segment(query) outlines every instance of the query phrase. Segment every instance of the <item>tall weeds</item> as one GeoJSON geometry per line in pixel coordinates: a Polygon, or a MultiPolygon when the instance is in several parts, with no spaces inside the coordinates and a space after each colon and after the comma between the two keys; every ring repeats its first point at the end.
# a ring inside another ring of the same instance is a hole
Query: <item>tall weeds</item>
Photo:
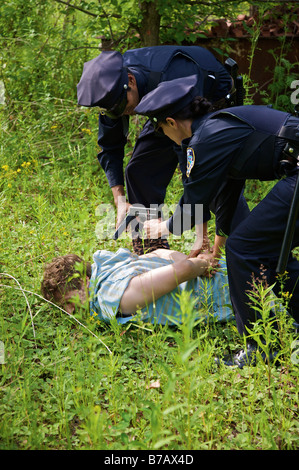
{"type": "MultiPolygon", "coordinates": [[[[250,333],[258,340],[263,333],[267,340],[262,345],[267,353],[277,336],[283,346],[278,365],[258,363],[256,367],[246,367],[242,370],[215,365],[214,357],[244,346],[234,323],[216,324],[212,317],[207,321],[194,319],[194,306],[188,296],[183,295],[180,300],[183,323],[174,327],[137,323],[124,326],[118,324],[100,325],[82,310],[76,321],[39,296],[43,264],[58,254],[77,253],[90,261],[97,248],[115,250],[122,245],[131,248],[129,240],[98,239],[95,230],[98,219],[96,209],[100,203],[112,204],[111,193],[96,158],[97,121],[93,111],[83,111],[75,117],[62,119],[63,110],[59,108],[59,128],[53,117],[56,106],[51,101],[43,119],[43,130],[31,119],[27,126],[26,118],[16,124],[1,111],[0,116],[3,136],[0,148],[0,184],[1,188],[0,261],[1,265],[0,290],[0,449],[97,449],[108,450],[285,449],[298,449],[298,346],[293,327],[283,314],[279,318],[279,332],[275,334],[268,319],[269,293],[260,288],[253,299],[259,309],[263,308],[262,319],[250,333]]],[[[180,176],[176,174],[168,191],[166,203],[173,204],[173,195],[181,192],[180,176]]],[[[171,247],[185,251],[182,240],[170,239],[171,247]]],[[[138,132],[138,123],[130,132],[138,132]]]]}

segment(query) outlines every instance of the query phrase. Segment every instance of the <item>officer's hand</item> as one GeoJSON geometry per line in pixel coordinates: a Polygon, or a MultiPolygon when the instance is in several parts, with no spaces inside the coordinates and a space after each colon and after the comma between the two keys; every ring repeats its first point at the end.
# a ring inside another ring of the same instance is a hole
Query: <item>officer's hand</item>
{"type": "Polygon", "coordinates": [[[197,256],[198,259],[204,259],[208,261],[209,263],[209,269],[205,275],[205,276],[210,278],[214,276],[217,271],[217,269],[219,266],[219,264],[218,259],[216,259],[211,251],[207,251],[203,252],[198,255],[197,256]]]}
{"type": "Polygon", "coordinates": [[[169,231],[166,225],[167,221],[163,221],[160,219],[152,219],[144,222],[143,229],[147,238],[152,239],[157,239],[169,234],[169,231]]]}
{"type": "Polygon", "coordinates": [[[211,253],[212,251],[210,244],[210,242],[208,236],[204,236],[203,238],[199,237],[197,237],[189,254],[188,257],[189,258],[197,257],[200,253],[209,252],[211,253]]]}

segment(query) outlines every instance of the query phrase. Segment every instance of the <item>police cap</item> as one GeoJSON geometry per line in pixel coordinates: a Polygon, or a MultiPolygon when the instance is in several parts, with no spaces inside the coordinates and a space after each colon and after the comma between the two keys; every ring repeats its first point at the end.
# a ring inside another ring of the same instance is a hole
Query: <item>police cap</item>
{"type": "Polygon", "coordinates": [[[79,105],[88,107],[97,106],[109,110],[121,102],[126,103],[126,98],[124,101],[124,94],[126,96],[126,90],[128,86],[128,77],[127,70],[123,65],[123,56],[117,51],[103,51],[100,55],[84,64],[83,72],[80,81],[77,86],[77,96],[79,105]]]}
{"type": "Polygon", "coordinates": [[[169,81],[161,82],[157,87],[157,88],[145,95],[135,109],[135,113],[148,116],[154,123],[160,122],[173,115],[184,108],[186,106],[199,94],[197,87],[197,83],[198,79],[197,75],[194,75],[186,77],[180,78],[169,81]]]}

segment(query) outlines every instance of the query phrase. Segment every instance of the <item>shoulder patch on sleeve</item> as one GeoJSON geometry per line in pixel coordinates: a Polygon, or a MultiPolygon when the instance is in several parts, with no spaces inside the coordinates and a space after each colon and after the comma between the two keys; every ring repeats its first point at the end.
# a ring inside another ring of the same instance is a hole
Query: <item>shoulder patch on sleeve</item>
{"type": "Polygon", "coordinates": [[[194,165],[195,161],[195,157],[194,150],[190,147],[188,147],[187,150],[187,165],[186,176],[189,177],[192,169],[194,165]]]}

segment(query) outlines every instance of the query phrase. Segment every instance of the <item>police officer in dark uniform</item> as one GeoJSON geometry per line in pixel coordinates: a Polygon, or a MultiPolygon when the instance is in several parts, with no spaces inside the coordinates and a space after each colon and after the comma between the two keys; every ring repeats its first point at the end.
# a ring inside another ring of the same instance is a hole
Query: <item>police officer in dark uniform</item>
{"type": "MultiPolygon", "coordinates": [[[[196,204],[208,205],[217,194],[219,211],[216,215],[219,232],[228,236],[226,244],[226,254],[230,294],[239,333],[246,334],[258,314],[250,302],[247,293],[251,288],[253,279],[267,281],[268,287],[275,283],[274,292],[279,293],[280,287],[277,277],[277,264],[292,202],[298,173],[299,143],[299,118],[266,106],[239,106],[212,112],[210,103],[198,96],[196,77],[184,79],[161,84],[144,98],[136,108],[137,113],[146,115],[178,144],[181,143],[184,157],[180,165],[185,165],[184,193],[172,218],[165,222],[147,221],[144,227],[149,233],[158,226],[161,233],[171,232],[179,235],[184,229],[184,208],[186,203],[194,208],[196,204]],[[279,180],[269,193],[238,226],[232,229],[231,222],[237,199],[238,183],[249,179],[270,180],[279,180]],[[218,192],[220,184],[222,189],[218,192]]],[[[287,277],[284,288],[290,295],[288,310],[298,324],[299,320],[299,261],[290,254],[286,265],[287,277]]],[[[229,363],[241,367],[252,360],[255,354],[256,344],[248,343],[248,350],[242,350],[229,363]]],[[[299,245],[299,220],[297,215],[295,220],[294,235],[291,244],[291,249],[299,245]]]]}
{"type": "MultiPolygon", "coordinates": [[[[119,201],[124,201],[124,182],[123,169],[124,149],[127,139],[130,115],[135,114],[134,109],[142,98],[161,82],[196,74],[198,91],[219,107],[224,107],[225,97],[233,90],[232,78],[222,64],[206,49],[195,46],[158,46],[125,51],[123,55],[116,51],[104,51],[97,57],[84,64],[82,76],[77,88],[78,104],[84,106],[100,106],[98,143],[101,149],[98,159],[106,174],[118,211],[118,224],[125,214],[120,208],[119,201]]],[[[150,120],[145,125],[137,141],[131,158],[126,168],[125,176],[127,193],[129,204],[141,204],[146,207],[155,204],[159,206],[163,204],[167,187],[178,164],[178,153],[180,149],[166,136],[156,133],[150,120]]],[[[247,213],[248,209],[245,200],[240,198],[240,214],[247,213]]],[[[159,247],[157,240],[148,243],[154,249],[159,247]]],[[[135,243],[135,252],[140,247],[140,243],[135,243]]],[[[209,219],[209,211],[205,215],[205,222],[209,219]]],[[[127,203],[121,207],[127,210],[127,203]]]]}

